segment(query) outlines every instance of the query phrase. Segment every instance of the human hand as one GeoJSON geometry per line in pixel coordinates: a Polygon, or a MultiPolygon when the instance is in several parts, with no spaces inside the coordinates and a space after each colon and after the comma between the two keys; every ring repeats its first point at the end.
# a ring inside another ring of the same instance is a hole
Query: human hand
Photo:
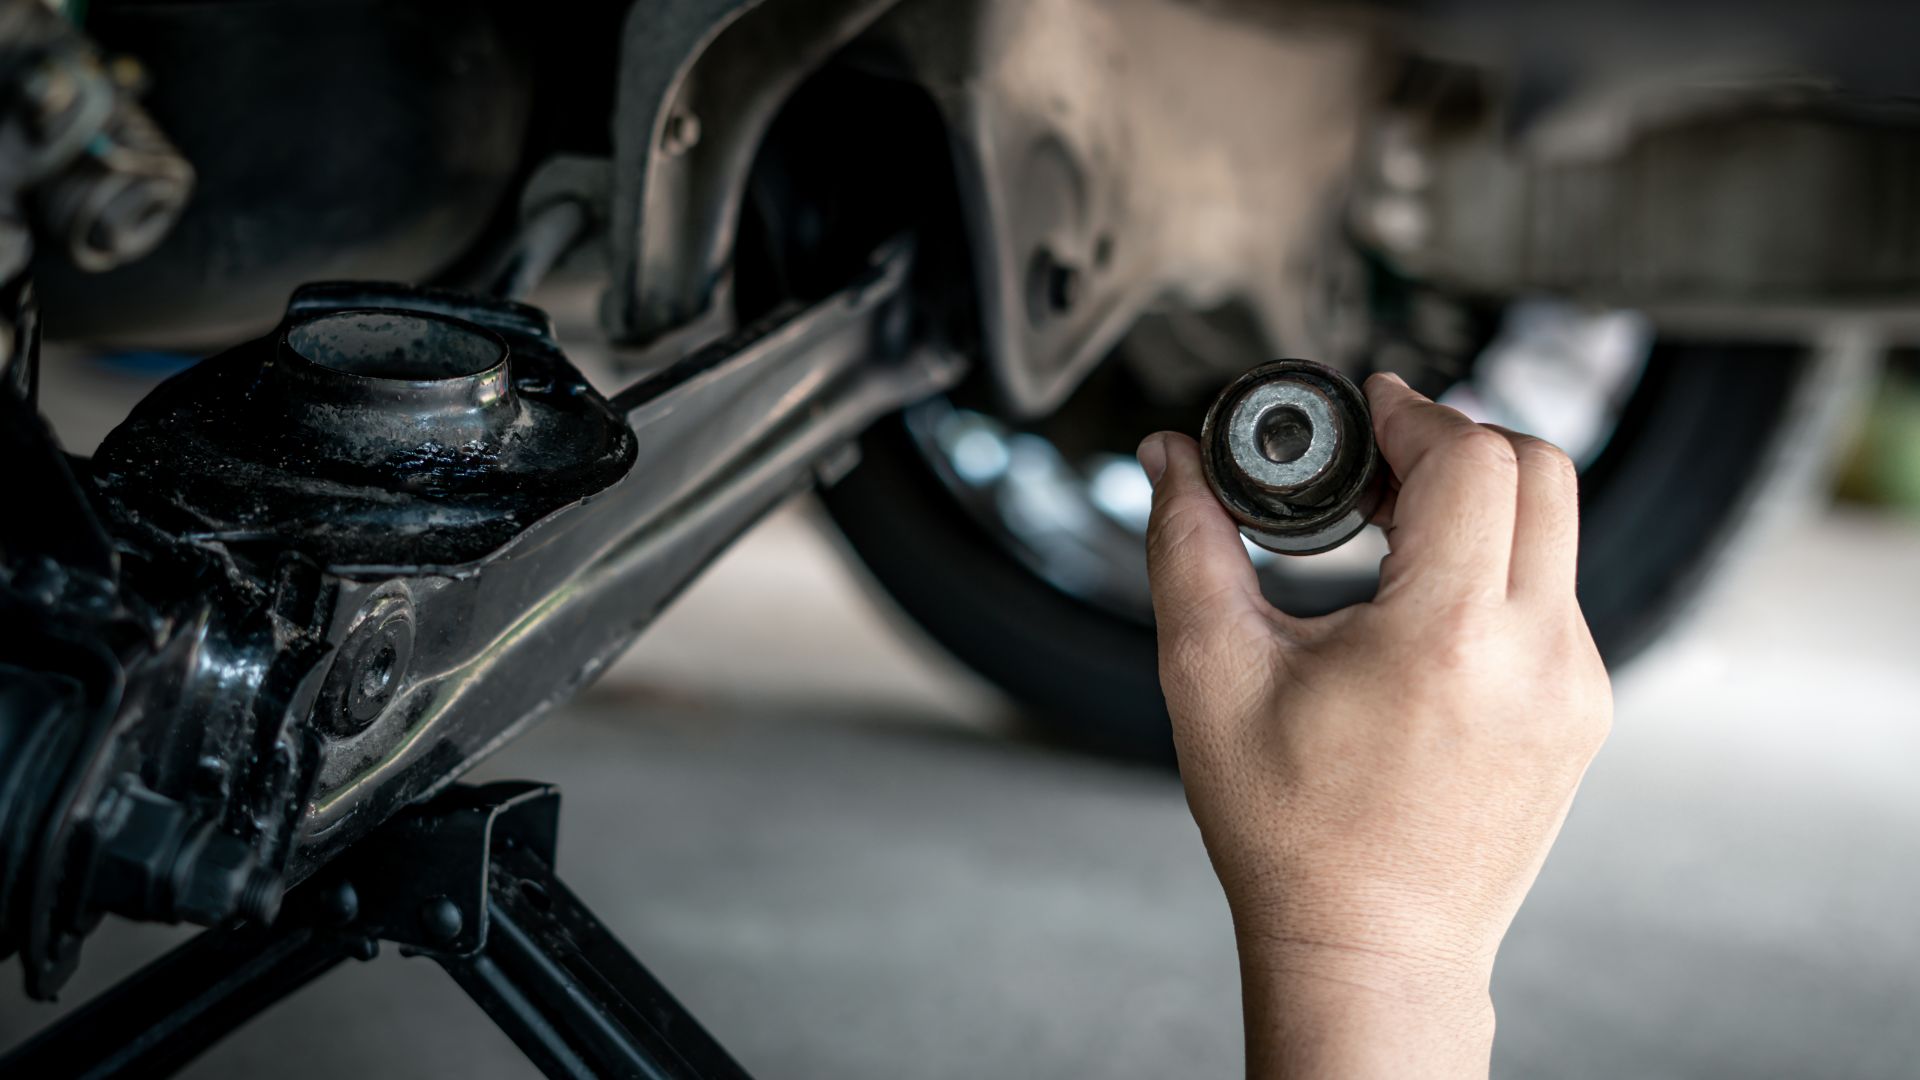
{"type": "Polygon", "coordinates": [[[1496,950],[1561,826],[1576,788],[1611,724],[1610,683],[1574,596],[1577,514],[1576,473],[1563,453],[1538,440],[1482,426],[1417,394],[1394,376],[1374,376],[1366,385],[1381,453],[1399,482],[1378,516],[1391,542],[1375,600],[1315,619],[1289,617],[1264,600],[1238,531],[1206,486],[1196,443],[1176,433],[1150,435],[1138,452],[1155,489],[1148,550],[1160,650],[1160,672],[1189,803],[1230,904],[1241,956],[1250,1076],[1485,1076],[1494,1020],[1487,989],[1496,950]]]}

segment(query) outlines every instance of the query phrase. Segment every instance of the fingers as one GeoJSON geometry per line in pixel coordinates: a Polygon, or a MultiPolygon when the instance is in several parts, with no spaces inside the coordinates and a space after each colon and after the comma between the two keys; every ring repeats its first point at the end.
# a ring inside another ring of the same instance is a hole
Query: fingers
{"type": "Polygon", "coordinates": [[[1382,563],[1381,598],[1403,589],[1416,588],[1457,597],[1505,597],[1515,534],[1519,472],[1516,448],[1505,437],[1417,393],[1396,377],[1376,375],[1365,384],[1380,450],[1399,483],[1388,534],[1392,554],[1382,563]]]}
{"type": "Polygon", "coordinates": [[[1220,628],[1241,625],[1248,615],[1274,616],[1260,591],[1257,578],[1236,525],[1217,502],[1205,480],[1197,443],[1184,435],[1164,432],[1149,436],[1140,446],[1139,457],[1154,485],[1153,504],[1147,535],[1147,556],[1156,620],[1163,641],[1185,637],[1207,637],[1220,628]]]}
{"type": "Polygon", "coordinates": [[[1574,591],[1578,548],[1578,476],[1569,457],[1557,447],[1541,439],[1490,426],[1510,441],[1516,452],[1518,479],[1515,529],[1509,567],[1509,596],[1569,597],[1574,591]]]}

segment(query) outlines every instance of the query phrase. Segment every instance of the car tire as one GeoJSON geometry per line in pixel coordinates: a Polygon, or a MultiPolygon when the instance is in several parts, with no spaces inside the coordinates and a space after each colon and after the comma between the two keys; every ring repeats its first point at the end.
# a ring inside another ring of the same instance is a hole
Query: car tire
{"type": "MultiPolygon", "coordinates": [[[[1169,724],[1157,677],[1153,629],[1081,601],[1047,583],[1005,549],[952,495],[898,416],[879,423],[863,437],[861,464],[825,494],[829,511],[880,585],[951,653],[1025,704],[1037,729],[1087,749],[1133,758],[1172,760],[1169,724]]],[[[1610,665],[1621,664],[1654,640],[1699,588],[1785,456],[1779,441],[1793,430],[1795,404],[1815,364],[1804,348],[1658,344],[1607,445],[1583,473],[1579,596],[1597,643],[1610,665]]]]}

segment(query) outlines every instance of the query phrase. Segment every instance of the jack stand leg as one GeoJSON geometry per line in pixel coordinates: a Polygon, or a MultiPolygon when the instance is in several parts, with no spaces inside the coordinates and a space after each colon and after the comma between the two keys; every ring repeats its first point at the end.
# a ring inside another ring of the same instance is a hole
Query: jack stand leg
{"type": "Polygon", "coordinates": [[[209,930],[109,990],[0,1059],[0,1077],[158,1077],[170,1075],[246,1021],[348,958],[371,959],[381,939],[436,960],[547,1076],[557,1078],[634,1077],[649,1080],[746,1080],[747,1074],[556,877],[553,868],[559,799],[557,791],[546,785],[510,782],[474,787],[460,786],[396,818],[295,892],[274,927],[209,930]]]}
{"type": "Polygon", "coordinates": [[[250,1019],[350,957],[369,960],[378,949],[373,939],[310,926],[298,926],[288,929],[239,928],[207,931],[140,970],[0,1059],[0,1076],[54,1078],[167,1077],[250,1019]]]}
{"type": "Polygon", "coordinates": [[[490,925],[485,946],[472,957],[440,959],[446,970],[549,1078],[645,1077],[651,1080],[745,1080],[747,1074],[553,873],[538,855],[523,848],[496,852],[490,884],[490,925]]]}

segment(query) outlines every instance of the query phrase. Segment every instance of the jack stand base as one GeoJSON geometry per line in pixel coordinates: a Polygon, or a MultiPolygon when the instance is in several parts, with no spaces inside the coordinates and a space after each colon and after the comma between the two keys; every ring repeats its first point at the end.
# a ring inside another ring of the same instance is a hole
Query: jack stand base
{"type": "Polygon", "coordinates": [[[747,1074],[557,877],[553,868],[560,794],[548,784],[506,782],[457,788],[396,818],[291,895],[274,926],[211,929],[152,963],[0,1059],[0,1075],[28,1077],[169,1076],[246,1021],[347,959],[372,959],[382,939],[436,960],[548,1078],[642,1077],[663,1080],[746,1080],[747,1074]]]}

